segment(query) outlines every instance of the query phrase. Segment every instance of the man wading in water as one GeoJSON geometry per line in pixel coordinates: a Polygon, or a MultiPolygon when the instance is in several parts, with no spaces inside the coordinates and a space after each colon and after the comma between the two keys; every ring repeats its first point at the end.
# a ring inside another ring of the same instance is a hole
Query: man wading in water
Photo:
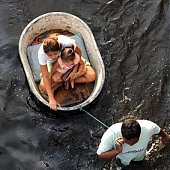
{"type": "Polygon", "coordinates": [[[147,146],[152,136],[152,135],[157,134],[162,137],[162,140],[163,144],[167,144],[170,140],[170,136],[165,132],[156,124],[150,121],[146,120],[136,120],[133,118],[128,118],[130,119],[126,119],[123,123],[117,123],[111,126],[104,134],[101,140],[101,142],[97,151],[97,153],[100,159],[106,160],[111,159],[115,157],[120,159],[122,164],[127,165],[129,165],[131,161],[140,161],[144,160],[147,148],[147,146]]]}

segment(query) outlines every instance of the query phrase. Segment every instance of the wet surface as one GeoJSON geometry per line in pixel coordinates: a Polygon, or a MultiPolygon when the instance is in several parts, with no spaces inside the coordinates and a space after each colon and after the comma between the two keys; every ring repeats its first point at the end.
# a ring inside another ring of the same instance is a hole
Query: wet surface
{"type": "MultiPolygon", "coordinates": [[[[0,76],[0,170],[28,170],[32,169],[43,170],[49,169],[52,170],[99,169],[105,170],[116,169],[120,169],[120,165],[113,160],[107,162],[98,160],[96,156],[96,151],[102,135],[105,130],[104,128],[85,114],[78,111],[67,113],[50,111],[36,100],[30,91],[19,57],[18,50],[18,41],[21,33],[25,26],[34,18],[44,13],[54,11],[62,11],[71,13],[76,15],[85,21],[89,26],[93,32],[103,58],[106,70],[106,79],[104,87],[98,98],[90,105],[86,109],[109,126],[113,123],[117,122],[125,115],[129,113],[137,116],[142,119],[149,119],[155,122],[160,126],[168,131],[170,130],[170,102],[169,98],[170,92],[169,66],[170,32],[170,5],[168,1],[164,0],[115,0],[111,1],[105,0],[69,0],[65,1],[53,0],[44,1],[36,0],[24,1],[18,0],[2,0],[0,3],[0,76]]],[[[165,170],[170,169],[170,146],[165,147],[159,153],[155,144],[152,151],[153,153],[146,162],[137,165],[133,165],[126,169],[152,169],[165,170]]]]}

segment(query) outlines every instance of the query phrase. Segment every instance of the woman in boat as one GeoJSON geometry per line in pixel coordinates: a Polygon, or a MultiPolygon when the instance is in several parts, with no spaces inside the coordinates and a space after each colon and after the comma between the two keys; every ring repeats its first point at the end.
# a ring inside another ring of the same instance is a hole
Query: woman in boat
{"type": "MultiPolygon", "coordinates": [[[[72,47],[74,50],[75,54],[79,55],[81,58],[81,51],[79,47],[75,44],[75,40],[74,40],[69,37],[62,35],[52,34],[44,40],[38,52],[38,58],[41,70],[42,76],[39,86],[41,92],[46,92],[48,96],[49,100],[49,104],[51,109],[56,110],[60,105],[56,100],[54,97],[54,91],[57,87],[61,85],[62,81],[61,77],[59,77],[57,73],[52,76],[48,73],[52,71],[51,70],[53,66],[60,56],[61,52],[61,50],[65,48],[66,47],[72,47]]],[[[77,77],[75,77],[74,82],[75,83],[89,83],[94,81],[96,77],[96,73],[90,65],[86,65],[86,73],[77,77]]]]}

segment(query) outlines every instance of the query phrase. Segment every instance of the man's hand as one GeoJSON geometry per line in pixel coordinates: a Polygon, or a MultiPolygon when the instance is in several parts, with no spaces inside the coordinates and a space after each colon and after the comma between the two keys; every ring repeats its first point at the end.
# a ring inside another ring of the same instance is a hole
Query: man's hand
{"type": "Polygon", "coordinates": [[[161,137],[162,143],[164,144],[168,144],[170,141],[170,135],[162,129],[161,129],[159,134],[161,137]]]}
{"type": "Polygon", "coordinates": [[[120,137],[116,139],[115,142],[115,148],[116,146],[115,150],[119,153],[121,153],[123,149],[122,146],[124,143],[124,139],[121,137],[120,137]]]}
{"type": "Polygon", "coordinates": [[[60,107],[60,104],[53,98],[54,99],[49,99],[49,101],[50,109],[55,110],[57,110],[57,107],[60,107]]]}
{"type": "Polygon", "coordinates": [[[122,152],[123,150],[122,146],[116,145],[115,144],[116,148],[115,149],[118,154],[122,152]]]}
{"type": "Polygon", "coordinates": [[[163,144],[167,144],[170,143],[170,137],[167,133],[166,137],[162,138],[164,137],[161,137],[161,140],[163,144]]]}
{"type": "Polygon", "coordinates": [[[118,137],[117,139],[116,137],[115,143],[116,145],[121,146],[124,144],[124,141],[123,137],[118,137]]]}

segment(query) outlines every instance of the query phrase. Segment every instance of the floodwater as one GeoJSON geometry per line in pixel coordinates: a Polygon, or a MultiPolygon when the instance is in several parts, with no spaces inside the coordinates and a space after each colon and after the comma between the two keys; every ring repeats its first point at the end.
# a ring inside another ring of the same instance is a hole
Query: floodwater
{"type": "MultiPolygon", "coordinates": [[[[103,90],[96,100],[85,109],[109,126],[114,123],[120,121],[124,115],[133,114],[142,119],[148,119],[154,121],[161,127],[170,132],[170,68],[169,64],[170,34],[170,4],[168,0],[69,0],[65,1],[53,0],[44,1],[40,0],[1,0],[0,3],[0,170],[84,170],[88,169],[95,170],[108,170],[121,169],[121,166],[113,160],[111,161],[100,161],[96,156],[96,151],[102,135],[106,129],[86,115],[80,111],[72,112],[52,112],[36,100],[30,90],[22,67],[18,52],[18,41],[21,33],[25,26],[34,18],[42,14],[53,11],[62,11],[74,14],[84,20],[89,26],[93,32],[104,62],[106,70],[106,79],[103,90]]],[[[159,151],[158,144],[159,140],[155,139],[156,144],[152,146],[151,154],[146,162],[126,168],[127,169],[149,169],[166,170],[170,169],[170,146],[165,147],[159,151]]]]}

